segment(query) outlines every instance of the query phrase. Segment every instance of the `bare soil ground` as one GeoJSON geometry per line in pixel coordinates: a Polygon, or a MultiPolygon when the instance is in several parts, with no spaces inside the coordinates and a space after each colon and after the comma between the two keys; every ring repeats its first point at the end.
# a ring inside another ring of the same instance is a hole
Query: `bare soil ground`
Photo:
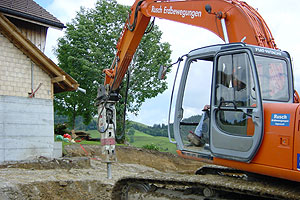
{"type": "Polygon", "coordinates": [[[107,167],[106,163],[101,162],[101,147],[94,145],[83,145],[85,151],[77,144],[65,146],[63,158],[50,160],[42,157],[32,161],[11,163],[0,165],[0,200],[13,199],[24,200],[31,199],[36,200],[41,199],[52,200],[65,199],[63,200],[92,199],[97,199],[106,200],[111,199],[113,187],[117,181],[127,177],[150,178],[188,182],[200,182],[206,185],[216,186],[229,189],[235,188],[241,191],[245,190],[263,194],[266,193],[285,199],[300,199],[300,187],[297,183],[268,181],[268,184],[265,180],[259,181],[252,181],[221,176],[207,175],[193,175],[196,170],[204,164],[199,162],[180,158],[172,154],[131,147],[117,147],[116,152],[118,158],[118,162],[112,164],[112,179],[107,178],[107,167]],[[276,186],[280,183],[281,186],[276,186]]]}
{"type": "Polygon", "coordinates": [[[184,159],[172,154],[129,147],[117,147],[116,155],[117,153],[118,162],[112,164],[112,179],[107,179],[106,164],[100,161],[101,155],[101,147],[94,145],[82,145],[88,154],[78,145],[74,144],[65,147],[63,158],[50,160],[46,158],[39,158],[33,161],[9,163],[0,166],[0,199],[111,199],[111,193],[114,183],[123,177],[133,176],[150,175],[160,176],[160,172],[172,176],[176,176],[175,174],[181,173],[193,174],[196,169],[200,166],[199,162],[184,159]]]}
{"type": "MultiPolygon", "coordinates": [[[[147,166],[163,172],[173,172],[189,174],[194,174],[195,170],[196,170],[204,164],[196,161],[185,159],[173,154],[151,150],[126,146],[117,146],[116,151],[117,159],[119,163],[135,164],[147,166]]],[[[77,145],[70,145],[65,147],[64,157],[83,157],[88,155],[82,148],[77,145]]],[[[102,158],[101,151],[101,146],[93,145],[82,145],[87,152],[89,157],[94,158],[102,158]]]]}

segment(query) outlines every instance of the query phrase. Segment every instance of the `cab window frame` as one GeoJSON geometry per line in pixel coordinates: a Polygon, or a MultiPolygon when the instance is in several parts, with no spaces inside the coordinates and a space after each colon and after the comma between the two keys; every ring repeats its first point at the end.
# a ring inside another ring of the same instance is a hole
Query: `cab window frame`
{"type": "MultiPolygon", "coordinates": [[[[255,63],[258,76],[259,86],[260,84],[260,89],[261,93],[262,101],[266,102],[280,102],[285,103],[290,102],[291,98],[291,88],[292,86],[291,85],[293,81],[293,76],[290,78],[289,78],[291,73],[292,73],[290,68],[289,60],[284,57],[273,56],[269,55],[254,53],[256,54],[253,54],[254,61],[255,63]],[[261,57],[270,59],[274,59],[283,61],[285,63],[287,86],[286,91],[287,89],[287,95],[285,100],[280,99],[264,98],[263,93],[262,86],[265,86],[260,82],[262,81],[260,77],[258,68],[258,64],[256,59],[257,57],[261,57]]],[[[251,97],[254,98],[255,100],[255,97],[251,97]]]]}

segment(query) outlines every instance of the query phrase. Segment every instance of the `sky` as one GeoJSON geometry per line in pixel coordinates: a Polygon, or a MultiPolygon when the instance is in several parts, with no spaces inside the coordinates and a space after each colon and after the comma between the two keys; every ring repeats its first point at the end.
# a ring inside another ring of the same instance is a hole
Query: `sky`
{"type": "MultiPolygon", "coordinates": [[[[299,35],[300,31],[300,24],[297,20],[300,6],[300,1],[296,0],[285,0],[284,3],[280,0],[244,0],[250,5],[256,9],[264,19],[269,27],[272,33],[278,48],[289,52],[292,58],[294,69],[294,75],[295,89],[300,90],[300,59],[300,39],[299,35]]],[[[160,19],[156,19],[155,22],[163,33],[162,42],[169,42],[171,45],[172,54],[171,58],[173,63],[179,57],[193,49],[209,45],[223,43],[223,41],[211,32],[198,27],[194,27],[178,23],[160,19]]],[[[167,123],[171,90],[173,83],[175,68],[167,79],[169,88],[168,90],[154,98],[147,100],[142,106],[138,116],[129,115],[129,119],[149,125],[167,123]]],[[[65,24],[73,19],[81,6],[87,8],[93,8],[95,4],[96,0],[34,0],[39,4],[65,24]]],[[[57,59],[53,53],[53,49],[57,44],[57,39],[63,36],[64,32],[51,28],[48,31],[45,54],[57,63],[57,59]]],[[[120,4],[129,5],[133,4],[135,0],[117,0],[120,4]]],[[[203,104],[207,103],[207,98],[200,99],[203,104]]],[[[208,88],[206,95],[210,94],[208,88]]]]}

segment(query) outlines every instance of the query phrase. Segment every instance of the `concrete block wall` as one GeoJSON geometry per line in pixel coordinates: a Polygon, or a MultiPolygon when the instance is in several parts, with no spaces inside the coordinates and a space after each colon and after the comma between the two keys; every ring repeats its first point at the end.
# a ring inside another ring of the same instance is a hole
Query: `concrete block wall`
{"type": "Polygon", "coordinates": [[[16,47],[5,37],[0,33],[0,95],[18,96],[23,97],[28,97],[28,93],[32,92],[31,91],[32,85],[32,75],[33,77],[33,91],[37,88],[40,83],[42,83],[41,87],[36,93],[35,98],[52,99],[53,94],[52,88],[51,77],[46,73],[39,67],[34,64],[32,65],[32,61],[16,47]],[[33,74],[32,72],[32,68],[33,66],[33,74]]]}
{"type": "Polygon", "coordinates": [[[52,100],[21,97],[5,96],[0,96],[0,162],[9,161],[30,160],[42,156],[50,158],[61,156],[61,143],[54,144],[54,129],[53,106],[52,100]]]}

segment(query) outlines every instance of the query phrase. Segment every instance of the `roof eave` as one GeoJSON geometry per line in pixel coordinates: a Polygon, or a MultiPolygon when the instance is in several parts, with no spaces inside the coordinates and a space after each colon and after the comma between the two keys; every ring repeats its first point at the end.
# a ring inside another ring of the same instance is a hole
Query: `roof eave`
{"type": "Polygon", "coordinates": [[[54,27],[61,29],[66,28],[66,26],[62,23],[57,22],[49,20],[35,16],[25,13],[17,11],[3,7],[0,6],[0,12],[1,12],[5,14],[10,14],[8,15],[19,17],[33,21],[39,22],[41,23],[49,26],[54,27]]]}
{"type": "Polygon", "coordinates": [[[64,91],[72,91],[76,90],[79,86],[76,80],[75,80],[69,75],[65,72],[59,67],[49,58],[42,52],[29,40],[7,19],[4,15],[0,13],[0,32],[3,34],[16,46],[36,64],[49,74],[51,78],[66,76],[61,82],[53,83],[55,87],[58,86],[62,90],[56,90],[55,94],[56,93],[64,91]]]}

